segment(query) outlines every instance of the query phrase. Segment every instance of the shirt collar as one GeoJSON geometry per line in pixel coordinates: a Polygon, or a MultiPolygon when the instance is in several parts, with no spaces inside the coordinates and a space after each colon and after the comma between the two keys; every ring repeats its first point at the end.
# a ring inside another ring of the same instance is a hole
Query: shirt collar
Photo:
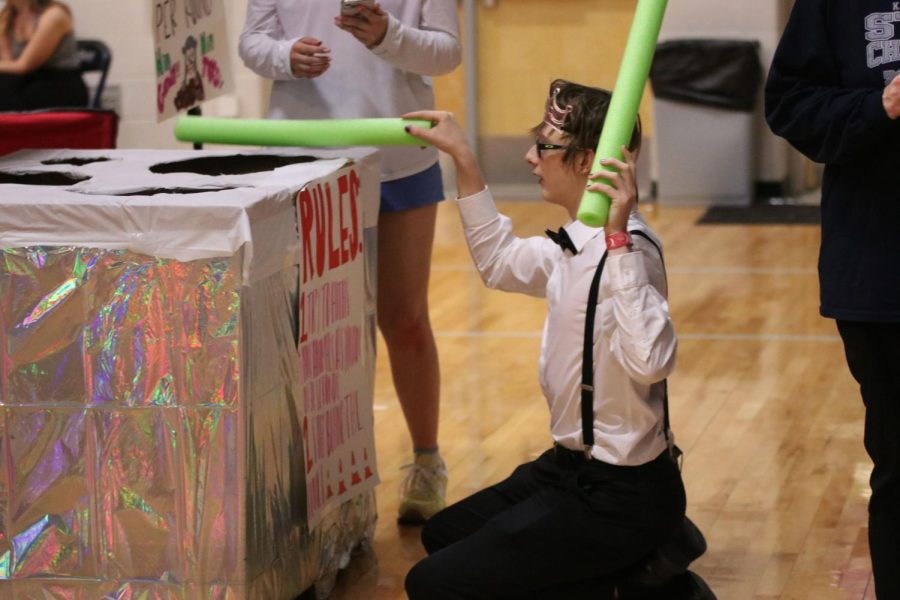
{"type": "Polygon", "coordinates": [[[573,220],[564,227],[577,250],[579,254],[586,244],[592,239],[601,233],[604,229],[591,227],[584,224],[578,220],[573,220]]]}

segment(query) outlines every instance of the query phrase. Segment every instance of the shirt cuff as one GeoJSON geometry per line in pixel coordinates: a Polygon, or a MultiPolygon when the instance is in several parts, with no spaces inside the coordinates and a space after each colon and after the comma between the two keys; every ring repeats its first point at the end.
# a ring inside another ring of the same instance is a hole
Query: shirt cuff
{"type": "Polygon", "coordinates": [[[464,226],[475,227],[492,221],[497,218],[498,212],[489,188],[486,185],[483,190],[472,195],[456,199],[464,226]]]}
{"type": "Polygon", "coordinates": [[[381,43],[375,46],[370,49],[373,54],[382,58],[387,59],[397,55],[399,51],[402,39],[401,22],[388,12],[388,23],[384,38],[381,43]]]}
{"type": "Polygon", "coordinates": [[[295,76],[291,68],[291,51],[294,44],[299,38],[292,40],[279,40],[277,43],[279,47],[276,53],[277,61],[276,68],[282,73],[286,79],[302,79],[300,77],[295,76]]]}
{"type": "Polygon", "coordinates": [[[649,279],[643,259],[643,252],[637,250],[619,255],[609,256],[606,264],[610,277],[609,286],[613,292],[642,287],[649,284],[649,279]]]}

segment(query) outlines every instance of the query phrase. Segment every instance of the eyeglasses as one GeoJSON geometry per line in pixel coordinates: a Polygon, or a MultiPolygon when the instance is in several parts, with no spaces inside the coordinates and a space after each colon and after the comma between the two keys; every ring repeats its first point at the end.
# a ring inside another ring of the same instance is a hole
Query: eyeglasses
{"type": "Polygon", "coordinates": [[[542,142],[535,138],[534,146],[535,145],[537,156],[539,160],[543,158],[542,151],[552,150],[567,149],[571,146],[567,145],[564,145],[542,142]]]}

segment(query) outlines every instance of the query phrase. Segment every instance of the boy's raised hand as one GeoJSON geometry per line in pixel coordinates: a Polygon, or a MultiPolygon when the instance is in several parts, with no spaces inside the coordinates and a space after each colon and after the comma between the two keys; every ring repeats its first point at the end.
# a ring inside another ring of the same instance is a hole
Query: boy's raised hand
{"type": "Polygon", "coordinates": [[[608,234],[621,231],[626,231],[629,217],[637,201],[637,188],[635,174],[635,155],[623,146],[624,161],[613,158],[606,158],[599,161],[603,166],[615,168],[616,172],[602,169],[590,174],[587,189],[604,193],[610,198],[609,216],[603,230],[608,234]]]}
{"type": "Polygon", "coordinates": [[[455,159],[460,155],[470,152],[468,141],[465,134],[452,113],[444,111],[417,111],[401,115],[405,119],[414,119],[431,121],[433,125],[430,129],[410,125],[405,128],[408,133],[413,136],[428,142],[440,150],[445,152],[455,159]]]}
{"type": "Polygon", "coordinates": [[[430,128],[418,127],[414,125],[408,125],[404,128],[409,134],[425,141],[449,155],[454,161],[456,169],[457,190],[459,197],[466,197],[477,193],[483,190],[485,186],[480,168],[469,144],[467,137],[452,113],[444,111],[417,111],[401,115],[405,119],[416,119],[430,121],[434,125],[430,128]]]}

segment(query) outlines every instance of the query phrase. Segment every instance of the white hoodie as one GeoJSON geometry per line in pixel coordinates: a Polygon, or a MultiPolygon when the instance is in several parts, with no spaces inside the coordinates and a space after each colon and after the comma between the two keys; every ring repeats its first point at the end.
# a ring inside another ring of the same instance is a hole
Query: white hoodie
{"type": "MultiPolygon", "coordinates": [[[[381,44],[370,50],[348,33],[338,28],[332,19],[340,13],[340,0],[249,0],[245,25],[240,37],[239,53],[246,66],[261,76],[274,80],[268,116],[277,119],[310,119],[395,117],[412,110],[434,109],[434,96],[430,76],[449,73],[459,65],[461,57],[456,1],[452,0],[379,0],[379,5],[390,15],[387,32],[381,44]],[[306,36],[320,39],[331,51],[331,66],[323,75],[310,79],[293,77],[290,67],[290,50],[295,41],[306,36]]],[[[421,172],[437,162],[437,151],[430,147],[425,150],[414,146],[382,147],[382,181],[390,181],[421,172]]]]}

